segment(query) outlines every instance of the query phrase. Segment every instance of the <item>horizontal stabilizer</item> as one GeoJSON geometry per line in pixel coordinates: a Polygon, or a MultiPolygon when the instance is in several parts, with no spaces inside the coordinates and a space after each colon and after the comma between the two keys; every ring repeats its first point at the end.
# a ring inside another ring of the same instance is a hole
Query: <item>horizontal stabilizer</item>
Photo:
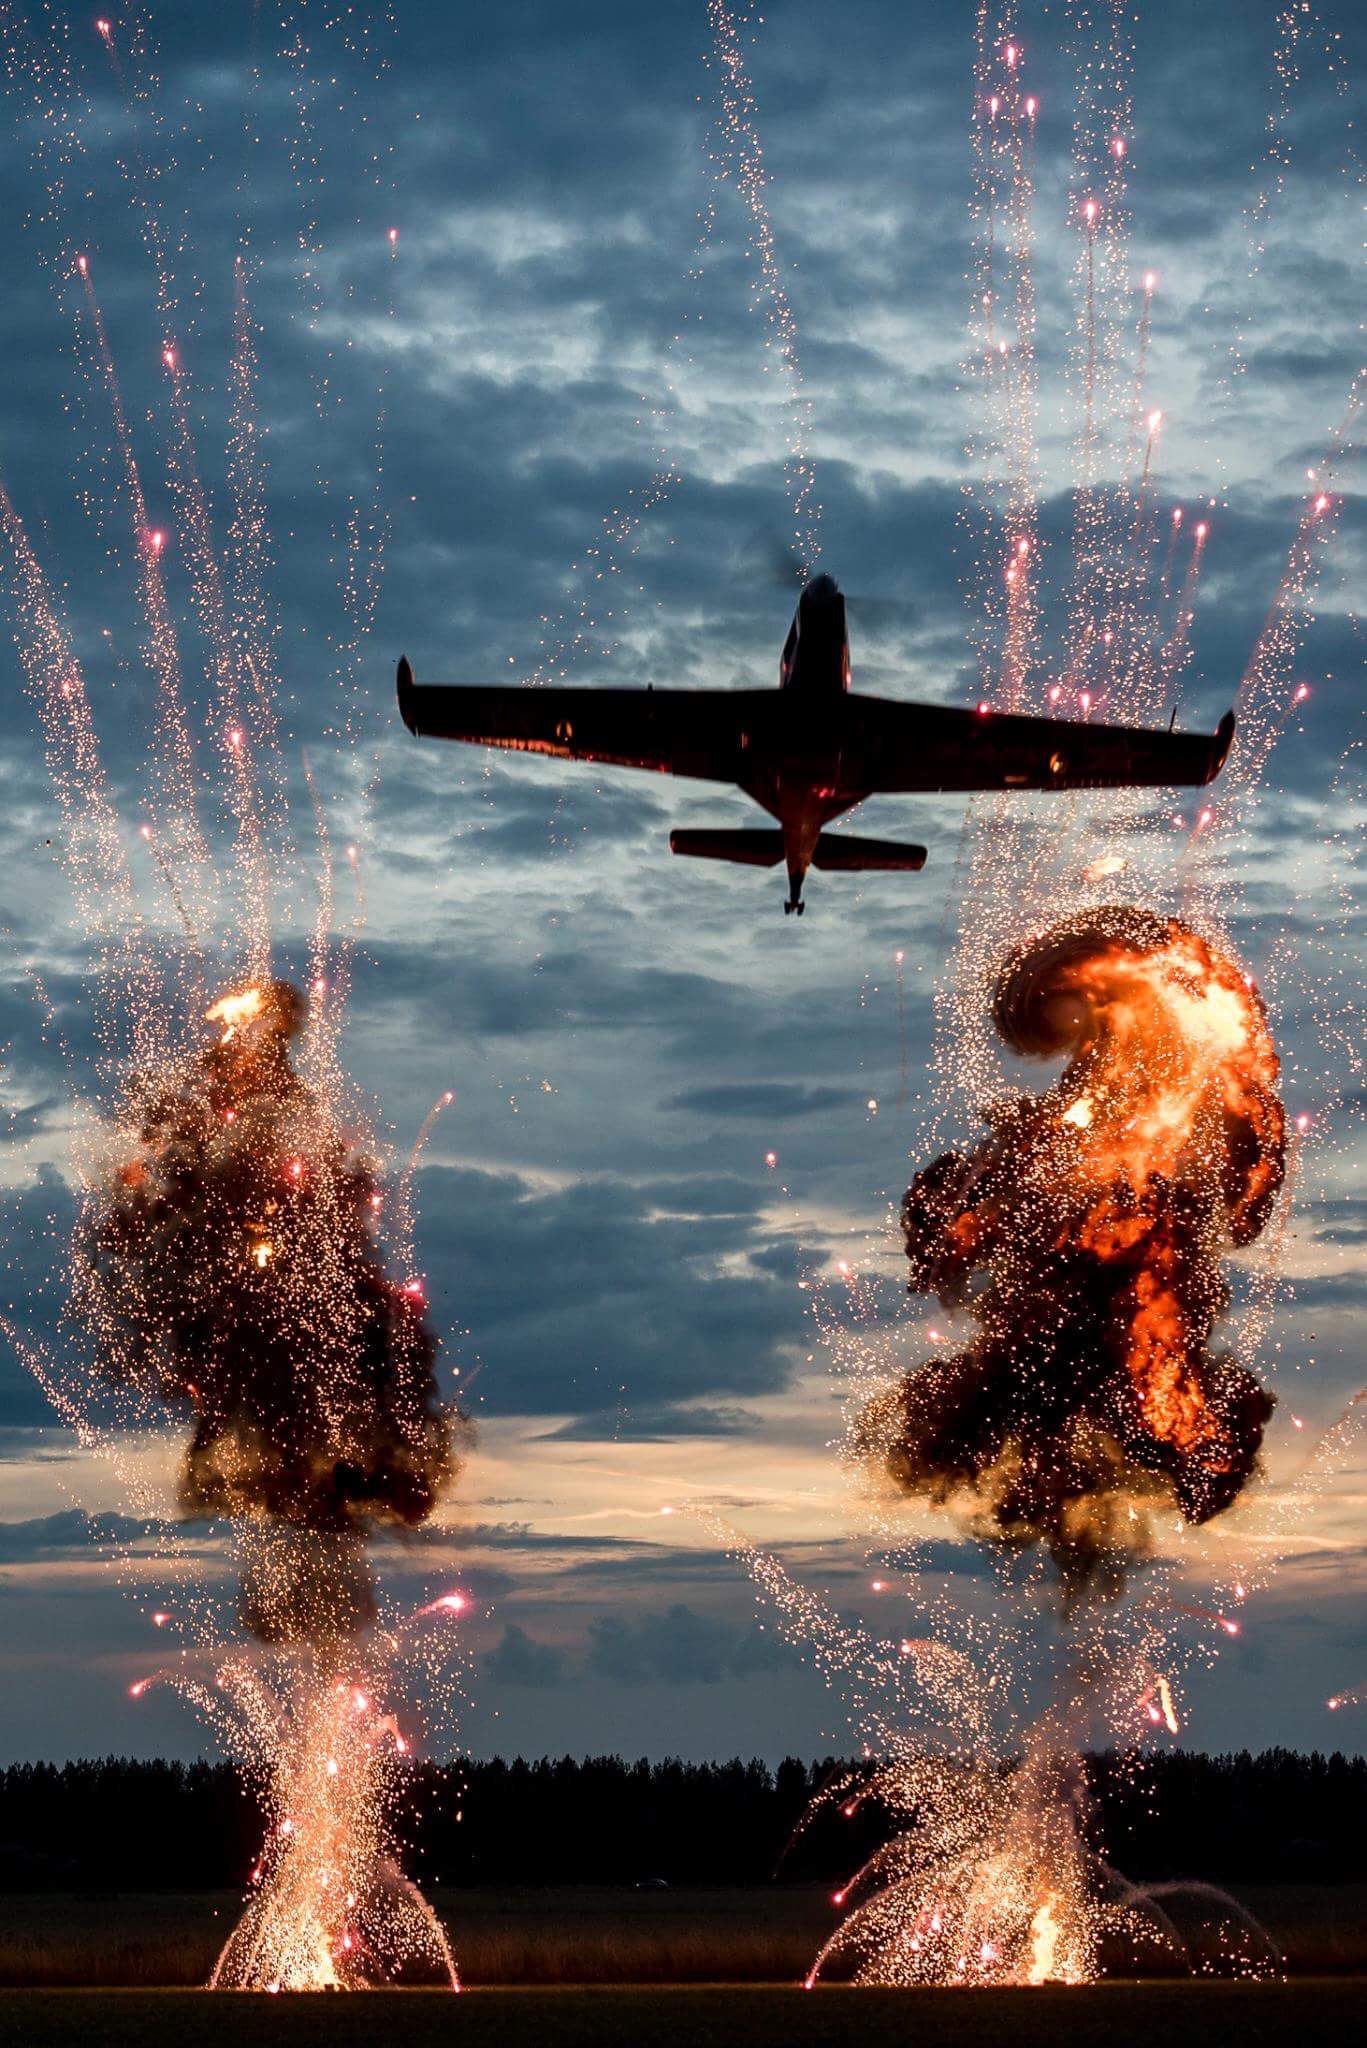
{"type": "Polygon", "coordinates": [[[781,831],[766,829],[700,829],[671,831],[669,848],[676,854],[768,867],[777,866],[783,858],[784,846],[781,831]]]}
{"type": "Polygon", "coordinates": [[[919,845],[851,836],[839,836],[823,832],[817,840],[812,860],[813,867],[825,871],[920,871],[927,857],[926,847],[919,845]]]}

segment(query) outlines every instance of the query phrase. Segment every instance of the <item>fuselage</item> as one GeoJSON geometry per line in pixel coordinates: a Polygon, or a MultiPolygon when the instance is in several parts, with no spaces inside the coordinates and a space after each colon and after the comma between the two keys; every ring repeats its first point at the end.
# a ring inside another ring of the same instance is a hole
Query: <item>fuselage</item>
{"type": "Polygon", "coordinates": [[[780,823],[786,859],[795,900],[823,827],[861,802],[866,792],[845,787],[836,722],[828,715],[830,706],[850,688],[851,667],[844,598],[833,578],[822,573],[804,586],[780,657],[779,686],[789,699],[781,748],[756,761],[754,774],[741,781],[743,791],[780,823]]]}

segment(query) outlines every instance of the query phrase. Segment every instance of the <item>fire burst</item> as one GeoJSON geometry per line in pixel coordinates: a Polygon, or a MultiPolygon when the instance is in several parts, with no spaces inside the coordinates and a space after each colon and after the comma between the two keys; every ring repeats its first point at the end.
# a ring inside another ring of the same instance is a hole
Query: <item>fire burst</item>
{"type": "MultiPolygon", "coordinates": [[[[157,1560],[176,1589],[153,1603],[162,1664],[129,1691],[170,1684],[198,1708],[259,1790],[268,1828],[244,1918],[217,1962],[214,1984],[273,1990],[350,1987],[408,1978],[456,1984],[447,1936],[400,1866],[394,1804],[417,1738],[439,1725],[459,1688],[461,1595],[449,1591],[412,1613],[395,1611],[371,1571],[372,1541],[426,1528],[459,1472],[466,1424],[438,1392],[437,1343],[414,1267],[408,1200],[382,1201],[364,1107],[338,1059],[349,952],[335,937],[328,806],[309,778],[318,843],[302,850],[294,837],[279,720],[278,627],[270,590],[248,271],[237,265],[226,472],[227,536],[215,535],[197,449],[190,346],[166,341],[175,297],[154,178],[140,161],[129,173],[156,282],[157,353],[169,376],[169,476],[145,490],[132,408],[125,405],[89,258],[56,252],[58,281],[75,279],[78,353],[108,420],[104,461],[112,561],[133,579],[154,706],[136,836],[127,830],[74,635],[18,508],[0,484],[0,537],[12,579],[19,658],[41,721],[78,929],[87,946],[96,1043],[90,1114],[75,1149],[80,1189],[67,1338],[59,1358],[15,1338],[65,1421],[117,1471],[135,1514],[161,1531],[157,1560]],[[170,1426],[183,1427],[173,1510],[139,1446],[170,1426]],[[203,692],[186,686],[185,629],[207,650],[203,692]],[[272,968],[281,950],[306,955],[308,996],[272,968]],[[208,1523],[221,1542],[208,1556],[187,1530],[208,1523]],[[230,1599],[218,1589],[224,1544],[234,1567],[230,1599]],[[296,904],[318,888],[307,926],[296,904]],[[175,514],[154,525],[148,499],[175,514]]],[[[383,527],[350,502],[342,519],[342,657],[334,680],[347,690],[378,593],[383,527]]],[[[42,110],[67,87],[37,41],[7,51],[10,85],[42,110]]],[[[102,25],[134,133],[150,90],[141,40],[126,60],[102,25]]],[[[344,695],[335,731],[354,740],[358,706],[344,695]]],[[[49,166],[52,220],[61,219],[62,171],[49,166]]]]}
{"type": "Polygon", "coordinates": [[[1130,909],[1085,912],[1019,948],[1001,972],[993,1014],[1010,1049],[1035,1056],[1068,1051],[1070,1064],[1052,1089],[993,1107],[991,1135],[971,1153],[948,1152],[916,1176],[902,1212],[912,1290],[934,1292],[948,1309],[968,1307],[981,1332],[968,1351],[924,1365],[864,1411],[859,1434],[904,1490],[959,1513],[973,1533],[1014,1545],[1044,1542],[1074,1596],[1105,1573],[1118,1588],[1125,1562],[1146,1546],[1148,1506],[1168,1500],[1191,1522],[1204,1522],[1230,1504],[1250,1476],[1273,1403],[1247,1369],[1210,1351],[1211,1332],[1227,1301],[1217,1257],[1261,1234],[1282,1178],[1286,1120],[1276,1091],[1277,1061],[1260,1001],[1234,963],[1180,923],[1130,909]]]}

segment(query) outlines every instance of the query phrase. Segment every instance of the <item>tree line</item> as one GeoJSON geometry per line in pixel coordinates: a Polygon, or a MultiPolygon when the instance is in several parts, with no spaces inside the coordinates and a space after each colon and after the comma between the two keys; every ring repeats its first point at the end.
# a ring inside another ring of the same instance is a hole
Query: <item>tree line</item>
{"type": "MultiPolygon", "coordinates": [[[[834,1782],[858,1780],[870,1768],[833,1759],[704,1763],[632,1761],[613,1757],[416,1763],[404,1785],[398,1829],[406,1866],[422,1884],[627,1884],[661,1878],[674,1885],[839,1881],[884,1839],[894,1823],[873,1798],[859,1801],[851,1818],[827,1793],[834,1782]]],[[[1216,1881],[1339,1882],[1364,1876],[1361,1844],[1367,1837],[1367,1758],[1272,1749],[1258,1754],[1100,1753],[1085,1760],[1087,1830],[1109,1861],[1136,1879],[1188,1876],[1216,1881]]],[[[0,1772],[0,1889],[182,1890],[242,1887],[258,1852],[261,1820],[252,1787],[231,1764],[108,1759],[60,1764],[15,1764],[0,1772]]]]}

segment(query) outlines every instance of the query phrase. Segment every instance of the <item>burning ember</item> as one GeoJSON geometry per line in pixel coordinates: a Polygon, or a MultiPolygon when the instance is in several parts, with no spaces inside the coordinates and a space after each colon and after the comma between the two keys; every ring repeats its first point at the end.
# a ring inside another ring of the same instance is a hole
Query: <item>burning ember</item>
{"type": "Polygon", "coordinates": [[[972,1314],[979,1333],[957,1356],[930,1359],[864,1411],[861,1442],[904,1490],[955,1512],[975,1534],[1010,1545],[1046,1544],[1071,1596],[1099,1581],[1112,1591],[1146,1540],[1145,1503],[1169,1502],[1190,1522],[1204,1522],[1233,1503],[1254,1470],[1273,1399],[1247,1369],[1211,1347],[1228,1295],[1219,1260],[1261,1233],[1282,1180],[1285,1137],[1276,1055],[1261,1000],[1233,961],[1179,921],[1124,907],[1083,913],[1028,941],[1005,962],[994,996],[994,1023],[1008,1047],[1025,1056],[1068,1055],[1064,1075],[1039,1096],[1021,1095],[988,1111],[989,1133],[971,1152],[947,1152],[916,1175],[901,1211],[912,1288],[972,1314]]]}

